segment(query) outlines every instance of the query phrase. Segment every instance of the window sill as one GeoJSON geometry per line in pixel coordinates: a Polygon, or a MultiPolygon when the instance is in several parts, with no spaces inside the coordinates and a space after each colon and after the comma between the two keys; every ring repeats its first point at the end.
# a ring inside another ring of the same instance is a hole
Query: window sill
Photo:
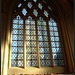
{"type": "Polygon", "coordinates": [[[66,73],[67,72],[65,67],[64,66],[62,67],[63,66],[56,67],[58,66],[51,68],[53,67],[39,67],[41,68],[35,67],[26,67],[26,69],[22,68],[14,67],[9,68],[8,71],[9,74],[18,73],[22,74],[20,73],[29,74],[27,73],[32,74],[39,74],[52,73],[66,73]]]}

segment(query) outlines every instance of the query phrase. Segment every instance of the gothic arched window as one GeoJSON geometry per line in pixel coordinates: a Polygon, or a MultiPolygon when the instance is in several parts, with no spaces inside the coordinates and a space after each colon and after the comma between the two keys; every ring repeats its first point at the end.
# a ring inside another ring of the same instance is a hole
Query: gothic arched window
{"type": "Polygon", "coordinates": [[[51,7],[46,5],[44,0],[42,2],[39,0],[29,0],[31,1],[23,0],[25,1],[21,1],[14,10],[13,14],[14,18],[13,16],[12,34],[12,36],[11,40],[12,38],[11,59],[11,67],[27,67],[31,66],[32,68],[32,66],[36,67],[45,66],[64,66],[63,52],[62,51],[61,43],[59,35],[58,25],[56,21],[51,17],[51,13],[52,11],[51,7]]]}

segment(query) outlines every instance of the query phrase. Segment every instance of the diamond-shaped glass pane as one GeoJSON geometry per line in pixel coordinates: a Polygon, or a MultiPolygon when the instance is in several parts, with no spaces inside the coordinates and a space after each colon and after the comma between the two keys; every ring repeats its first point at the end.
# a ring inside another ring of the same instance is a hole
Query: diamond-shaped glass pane
{"type": "Polygon", "coordinates": [[[49,14],[48,13],[45,9],[44,12],[44,14],[47,18],[49,14]]]}
{"type": "Polygon", "coordinates": [[[22,10],[22,14],[25,16],[27,13],[26,9],[25,8],[22,10]]]}
{"type": "Polygon", "coordinates": [[[28,2],[28,6],[31,10],[32,6],[32,3],[30,2],[28,2]]]}
{"type": "Polygon", "coordinates": [[[38,6],[41,10],[43,7],[41,3],[38,3],[38,6]]]}
{"type": "Polygon", "coordinates": [[[37,18],[38,13],[36,9],[34,9],[33,12],[33,13],[37,18]]]}

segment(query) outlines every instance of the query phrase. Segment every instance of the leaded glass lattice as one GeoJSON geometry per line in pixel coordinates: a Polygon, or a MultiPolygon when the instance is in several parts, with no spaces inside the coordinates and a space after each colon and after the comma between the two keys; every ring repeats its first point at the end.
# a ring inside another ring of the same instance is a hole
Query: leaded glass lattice
{"type": "Polygon", "coordinates": [[[14,67],[23,67],[23,21],[19,15],[14,19],[13,20],[13,25],[12,38],[12,47],[11,60],[11,66],[14,67]]]}
{"type": "Polygon", "coordinates": [[[28,19],[25,20],[25,35],[26,49],[26,66],[29,66],[27,67],[32,66],[37,66],[37,55],[36,42],[36,34],[35,25],[35,21],[31,18],[33,17],[29,16],[28,19]]]}
{"type": "Polygon", "coordinates": [[[49,43],[48,39],[47,30],[47,26],[46,21],[42,20],[44,19],[40,17],[38,21],[37,21],[38,35],[39,47],[40,61],[40,65],[43,66],[51,66],[50,53],[49,48],[49,44],[48,41],[49,43]]]}
{"type": "Polygon", "coordinates": [[[59,36],[57,25],[57,24],[51,17],[49,21],[49,22],[50,36],[52,49],[53,61],[55,66],[63,66],[64,64],[63,55],[62,54],[61,45],[60,41],[59,36]]]}

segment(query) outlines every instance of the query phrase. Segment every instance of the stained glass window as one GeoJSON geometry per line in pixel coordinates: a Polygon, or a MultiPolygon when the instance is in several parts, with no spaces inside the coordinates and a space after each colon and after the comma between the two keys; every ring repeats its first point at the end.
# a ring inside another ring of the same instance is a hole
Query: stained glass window
{"type": "Polygon", "coordinates": [[[37,22],[38,33],[39,47],[40,61],[40,65],[43,66],[51,66],[50,56],[49,45],[47,31],[47,26],[46,21],[42,20],[44,19],[40,17],[38,21],[37,22]]]}
{"type": "Polygon", "coordinates": [[[11,66],[16,67],[23,67],[23,21],[19,15],[13,20],[13,26],[12,39],[12,47],[11,60],[11,66]]]}
{"type": "Polygon", "coordinates": [[[59,66],[60,64],[60,66],[64,65],[63,55],[62,54],[61,45],[60,41],[59,36],[57,25],[57,24],[51,17],[49,21],[49,22],[50,36],[52,49],[53,61],[55,66],[59,66]]]}
{"type": "Polygon", "coordinates": [[[26,66],[37,66],[37,55],[36,42],[36,36],[35,25],[35,21],[31,18],[33,17],[29,16],[28,19],[25,20],[25,35],[26,49],[26,66]]]}

